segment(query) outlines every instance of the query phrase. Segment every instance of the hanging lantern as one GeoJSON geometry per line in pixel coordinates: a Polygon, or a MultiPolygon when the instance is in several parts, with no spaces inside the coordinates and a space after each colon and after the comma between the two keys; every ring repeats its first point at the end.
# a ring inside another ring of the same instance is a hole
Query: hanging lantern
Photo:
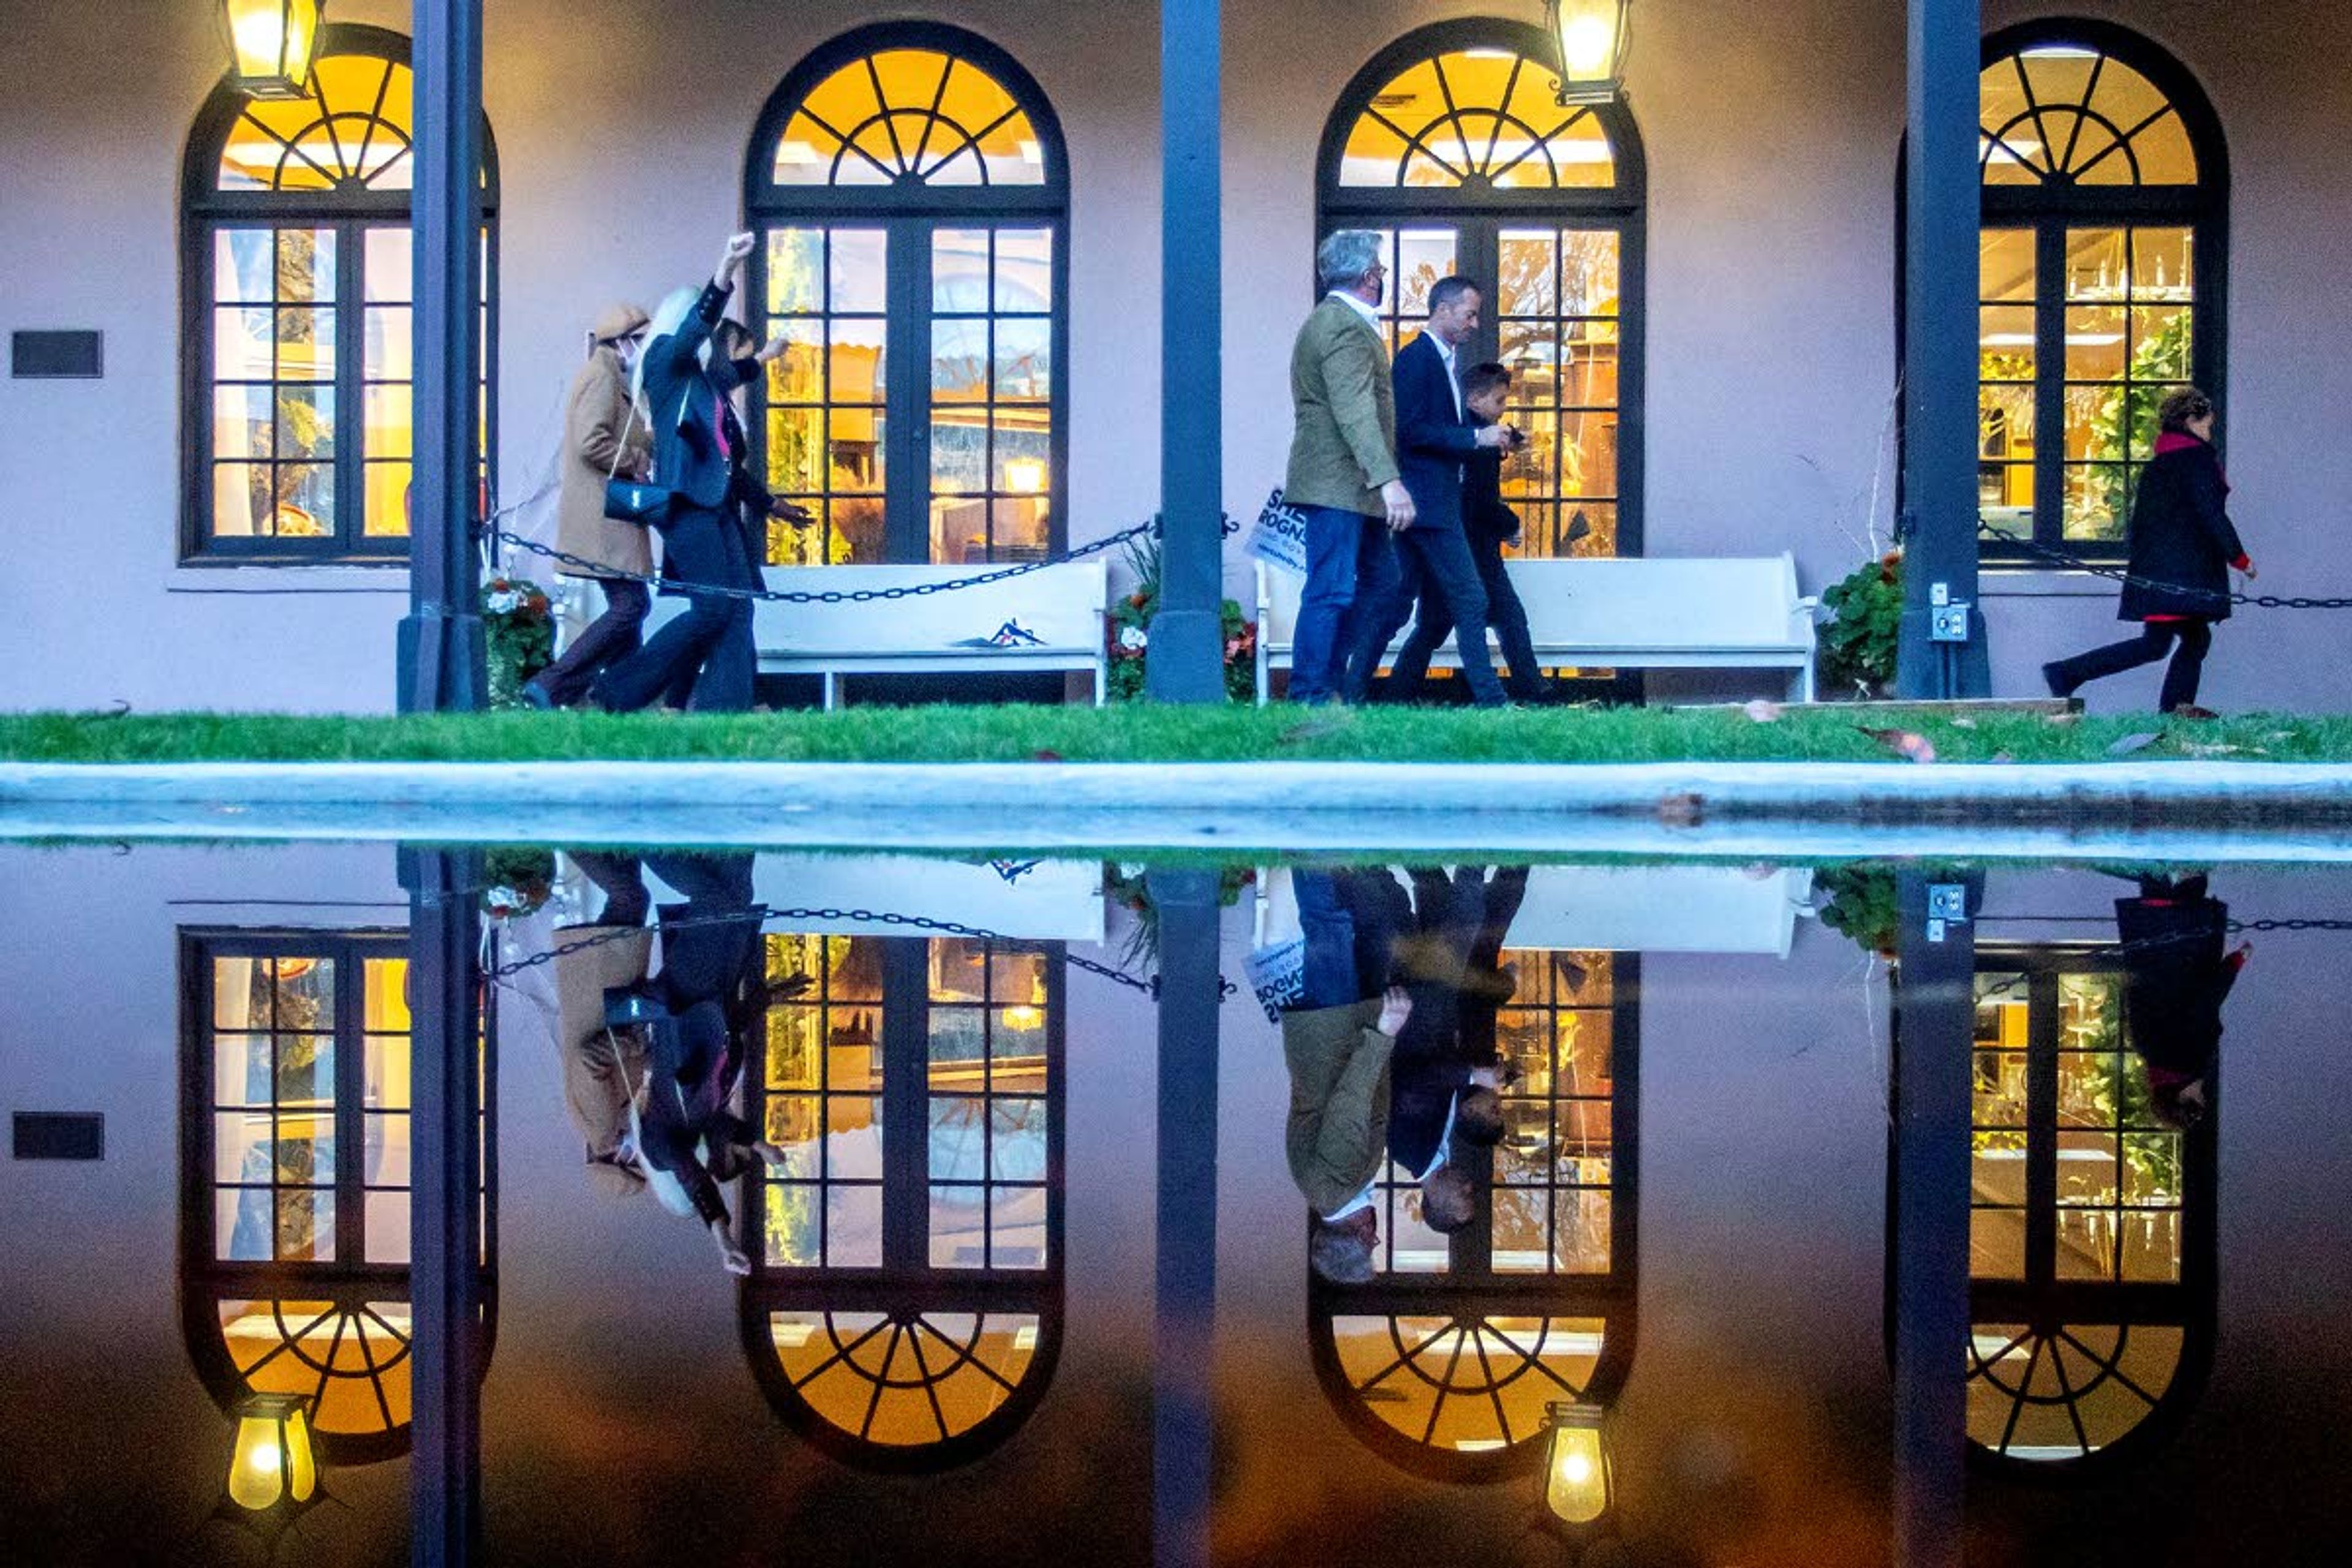
{"type": "Polygon", "coordinates": [[[1605,1516],[1613,1503],[1612,1476],[1604,1430],[1604,1413],[1599,1405],[1560,1403],[1549,1406],[1544,1501],[1551,1515],[1562,1524],[1578,1527],[1591,1526],[1605,1516]]]}
{"type": "Polygon", "coordinates": [[[250,1520],[285,1520],[304,1510],[320,1496],[310,1430],[303,1401],[292,1395],[253,1395],[238,1403],[224,1511],[250,1520]]]}
{"type": "Polygon", "coordinates": [[[1556,96],[1561,105],[1609,103],[1622,96],[1623,64],[1629,38],[1630,0],[1546,0],[1547,29],[1558,47],[1561,71],[1556,96]]]}
{"type": "Polygon", "coordinates": [[[231,50],[231,82],[240,90],[256,99],[299,99],[307,95],[324,0],[222,0],[222,15],[231,50]]]}

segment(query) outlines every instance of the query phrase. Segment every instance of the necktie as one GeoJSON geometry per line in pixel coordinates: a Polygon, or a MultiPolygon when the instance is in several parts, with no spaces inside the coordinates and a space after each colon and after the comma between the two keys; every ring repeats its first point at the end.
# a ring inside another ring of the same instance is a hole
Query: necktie
{"type": "Polygon", "coordinates": [[[731,444],[727,432],[726,406],[723,396],[714,394],[714,425],[719,448],[723,458],[731,460],[732,453],[731,444]]]}

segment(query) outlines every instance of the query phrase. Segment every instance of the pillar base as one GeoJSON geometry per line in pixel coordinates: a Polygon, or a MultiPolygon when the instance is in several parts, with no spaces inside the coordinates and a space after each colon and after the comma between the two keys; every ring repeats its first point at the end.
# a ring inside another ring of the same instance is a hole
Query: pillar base
{"type": "Polygon", "coordinates": [[[1146,667],[1146,693],[1155,700],[1191,703],[1213,703],[1226,700],[1223,674],[1222,612],[1215,610],[1173,609],[1163,606],[1151,621],[1146,667]]]}
{"type": "Polygon", "coordinates": [[[397,648],[397,708],[400,712],[446,711],[481,711],[488,707],[486,629],[479,614],[427,610],[411,614],[399,624],[397,648]]]}

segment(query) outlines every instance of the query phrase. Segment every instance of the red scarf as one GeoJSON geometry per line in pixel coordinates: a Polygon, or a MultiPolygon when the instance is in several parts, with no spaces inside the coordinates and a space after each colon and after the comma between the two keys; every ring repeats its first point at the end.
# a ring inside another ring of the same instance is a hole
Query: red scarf
{"type": "MultiPolygon", "coordinates": [[[[2159,434],[2155,442],[2154,455],[2159,458],[2173,452],[2206,447],[2208,444],[2189,433],[2166,431],[2159,434]]],[[[2225,494],[2230,488],[2225,470],[2221,470],[2225,494]]],[[[2221,467],[2217,460],[2216,468],[2220,470],[2221,467]]]]}

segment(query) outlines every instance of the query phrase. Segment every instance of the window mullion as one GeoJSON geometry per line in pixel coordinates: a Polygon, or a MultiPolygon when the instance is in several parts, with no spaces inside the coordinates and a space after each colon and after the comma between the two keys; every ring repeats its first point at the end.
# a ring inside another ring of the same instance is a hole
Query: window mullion
{"type": "Polygon", "coordinates": [[[888,360],[885,453],[885,554],[893,563],[928,563],[930,559],[929,510],[932,460],[930,426],[933,265],[932,249],[933,223],[926,219],[898,219],[887,224],[886,354],[888,360]]]}
{"type": "Polygon", "coordinates": [[[2034,392],[2036,426],[2033,538],[2046,546],[2064,547],[2066,309],[2066,223],[2053,217],[2036,224],[2035,308],[2036,366],[2034,392]]]}
{"type": "Polygon", "coordinates": [[[365,347],[365,313],[361,288],[365,227],[360,221],[346,218],[332,225],[337,248],[335,318],[338,342],[335,376],[336,415],[334,422],[334,491],[338,522],[334,536],[338,553],[348,556],[357,552],[363,535],[364,482],[364,422],[362,362],[365,347]]]}

